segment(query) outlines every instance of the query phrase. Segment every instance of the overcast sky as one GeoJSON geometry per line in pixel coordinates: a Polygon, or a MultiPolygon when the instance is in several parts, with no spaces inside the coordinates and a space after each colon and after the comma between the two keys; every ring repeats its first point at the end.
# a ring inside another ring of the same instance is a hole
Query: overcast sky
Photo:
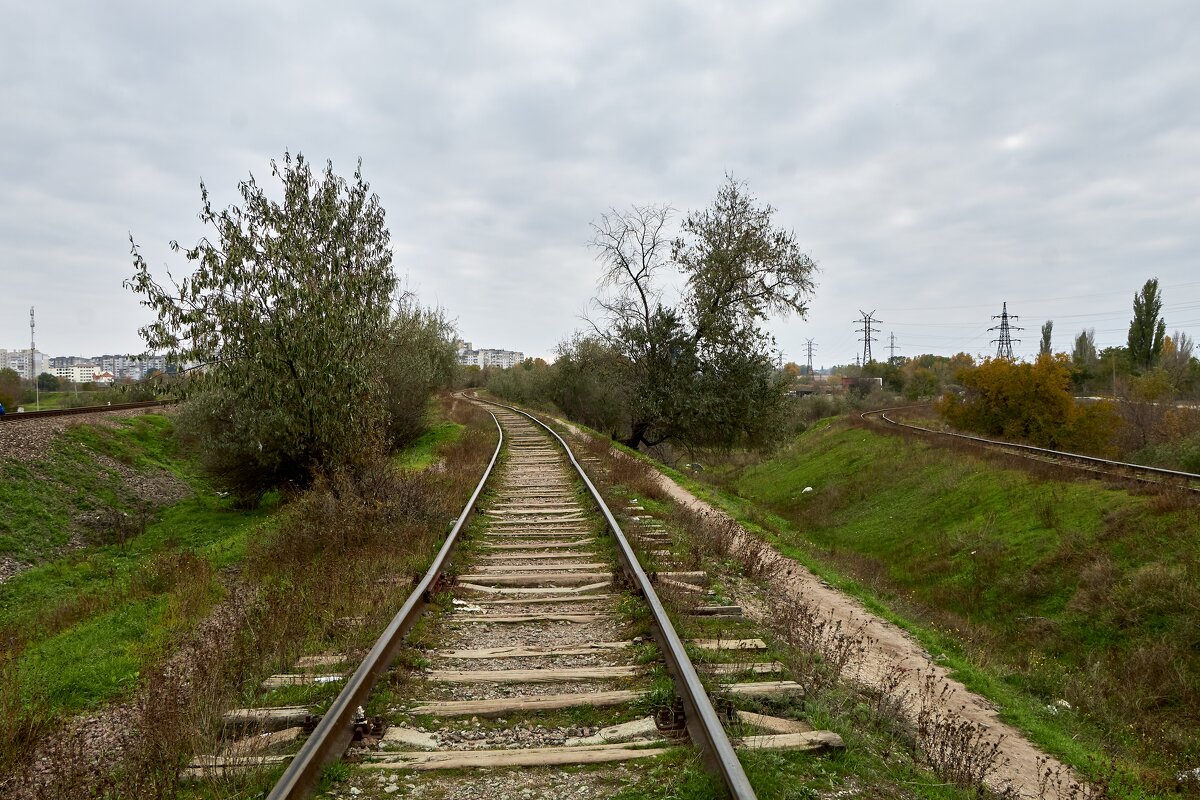
{"type": "Polygon", "coordinates": [[[853,321],[862,309],[881,319],[877,358],[894,332],[899,354],[994,352],[987,329],[1005,301],[1024,327],[1018,353],[1036,352],[1040,323],[1055,319],[1055,348],[1066,350],[1079,328],[1095,327],[1099,346],[1124,342],[1134,292],[1151,276],[1162,283],[1168,327],[1200,335],[1200,8],[1197,2],[892,2],[316,3],[286,2],[127,3],[105,2],[6,3],[0,28],[0,349],[28,347],[28,307],[37,306],[39,349],[52,355],[142,351],[136,328],[150,317],[120,282],[132,272],[127,237],[131,233],[156,271],[184,268],[166,244],[197,240],[200,179],[221,206],[237,201],[236,183],[252,172],[263,179],[286,147],[350,175],[357,158],[388,213],[397,271],[425,302],[443,306],[474,345],[545,355],[581,324],[599,269],[586,247],[590,224],[608,207],[662,201],[684,212],[708,205],[727,171],[747,184],[822,267],[808,317],[772,323],[785,359],[802,362],[806,338],[816,342],[815,366],[852,362],[860,348],[853,321]]]}

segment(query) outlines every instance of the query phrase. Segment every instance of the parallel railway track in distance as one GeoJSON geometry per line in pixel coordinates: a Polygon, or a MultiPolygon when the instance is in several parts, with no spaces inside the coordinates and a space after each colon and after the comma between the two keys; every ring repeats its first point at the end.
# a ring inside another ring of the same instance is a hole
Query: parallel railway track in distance
{"type": "Polygon", "coordinates": [[[13,424],[55,417],[115,412],[129,410],[146,409],[171,405],[171,401],[154,400],[111,405],[41,410],[42,411],[9,412],[0,416],[0,424],[13,424]]]}
{"type": "Polygon", "coordinates": [[[1196,492],[1200,492],[1200,474],[1117,461],[1016,443],[1000,441],[972,435],[934,429],[894,419],[887,414],[914,408],[918,406],[902,406],[863,412],[860,416],[864,421],[880,420],[890,426],[914,431],[927,435],[968,442],[984,448],[1035,460],[1099,474],[1109,477],[1136,481],[1196,492]]]}

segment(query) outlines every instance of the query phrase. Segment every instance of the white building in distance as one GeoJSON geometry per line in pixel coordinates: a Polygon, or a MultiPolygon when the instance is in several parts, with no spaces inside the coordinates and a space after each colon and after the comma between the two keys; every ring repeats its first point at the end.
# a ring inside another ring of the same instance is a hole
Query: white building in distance
{"type": "Polygon", "coordinates": [[[498,349],[472,349],[470,342],[461,342],[458,357],[458,363],[462,365],[485,367],[509,368],[524,361],[525,359],[523,352],[498,349]]]}
{"type": "Polygon", "coordinates": [[[64,366],[52,366],[50,372],[57,377],[72,383],[92,383],[95,375],[101,371],[94,363],[76,363],[64,366]]]}

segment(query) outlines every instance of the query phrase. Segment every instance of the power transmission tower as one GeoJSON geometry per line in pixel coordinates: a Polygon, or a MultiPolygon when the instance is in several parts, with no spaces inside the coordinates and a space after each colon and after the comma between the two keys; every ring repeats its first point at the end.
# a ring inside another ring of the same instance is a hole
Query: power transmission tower
{"type": "Polygon", "coordinates": [[[996,358],[1014,359],[1013,346],[1014,341],[1019,344],[1021,340],[1013,340],[1010,332],[1024,330],[1023,328],[1011,325],[1009,321],[1019,319],[1018,315],[1009,315],[1007,311],[1007,305],[1004,301],[1001,315],[993,315],[991,319],[1000,319],[1000,325],[991,327],[989,331],[999,331],[999,337],[990,342],[997,344],[996,358]]]}
{"type": "Polygon", "coordinates": [[[873,332],[872,326],[877,324],[881,321],[873,318],[874,310],[869,313],[861,311],[862,318],[854,321],[862,324],[863,327],[855,330],[863,334],[863,346],[862,361],[863,367],[873,361],[871,343],[878,340],[872,336],[873,332]]]}
{"type": "Polygon", "coordinates": [[[807,373],[809,377],[812,377],[813,373],[812,359],[815,345],[813,339],[807,339],[805,344],[807,361],[807,373]]]}
{"type": "Polygon", "coordinates": [[[855,360],[855,364],[857,368],[862,366],[861,357],[860,355],[856,354],[855,360]]]}
{"type": "Polygon", "coordinates": [[[893,364],[896,356],[895,353],[897,348],[896,346],[894,332],[889,334],[889,349],[890,353],[889,358],[889,364],[893,364]]]}

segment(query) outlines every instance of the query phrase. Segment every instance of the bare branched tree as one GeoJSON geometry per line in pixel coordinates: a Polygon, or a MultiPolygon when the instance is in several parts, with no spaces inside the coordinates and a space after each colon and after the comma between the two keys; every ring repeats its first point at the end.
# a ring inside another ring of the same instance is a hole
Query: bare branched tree
{"type": "MultiPolygon", "coordinates": [[[[599,222],[592,224],[594,234],[589,245],[596,250],[596,259],[602,263],[604,270],[598,283],[603,293],[592,302],[607,318],[607,323],[624,328],[633,326],[648,331],[655,311],[661,304],[661,287],[656,284],[657,274],[670,265],[669,259],[671,243],[666,231],[672,212],[670,205],[634,205],[627,211],[612,210],[602,215],[599,222]]],[[[611,328],[592,324],[597,332],[608,338],[611,328]]]]}

